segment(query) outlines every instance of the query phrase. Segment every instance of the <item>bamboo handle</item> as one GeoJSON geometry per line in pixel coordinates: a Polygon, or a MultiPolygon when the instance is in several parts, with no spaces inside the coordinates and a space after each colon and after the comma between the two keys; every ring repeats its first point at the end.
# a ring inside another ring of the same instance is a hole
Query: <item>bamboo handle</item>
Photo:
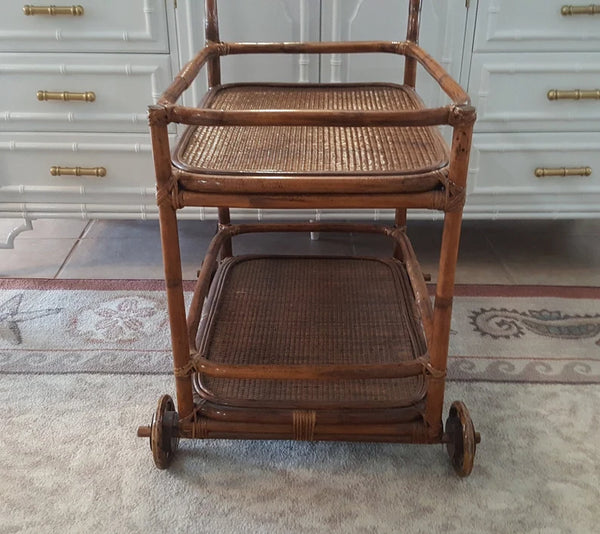
{"type": "Polygon", "coordinates": [[[577,89],[564,91],[553,89],[547,92],[547,96],[548,100],[552,101],[557,100],[600,100],[600,89],[588,90],[583,90],[577,89]]]}
{"type": "Polygon", "coordinates": [[[24,5],[23,11],[26,16],[41,15],[51,15],[49,16],[63,15],[82,16],[84,13],[84,9],[82,5],[62,6],[56,6],[54,5],[44,6],[24,5]]]}
{"type": "Polygon", "coordinates": [[[50,174],[53,176],[91,176],[102,177],[106,176],[107,172],[104,167],[94,167],[90,168],[84,167],[66,167],[54,166],[50,168],[50,174]]]}
{"type": "Polygon", "coordinates": [[[591,167],[583,167],[569,168],[564,167],[560,168],[536,168],[535,172],[535,176],[539,178],[550,177],[582,176],[589,176],[593,173],[591,167]]]}
{"type": "Polygon", "coordinates": [[[584,15],[593,15],[600,14],[600,5],[593,5],[582,6],[564,5],[561,9],[561,13],[563,16],[584,15]]]}
{"type": "Polygon", "coordinates": [[[95,93],[91,91],[85,92],[55,92],[40,90],[36,92],[38,101],[75,101],[94,102],[96,98],[95,93]]]}

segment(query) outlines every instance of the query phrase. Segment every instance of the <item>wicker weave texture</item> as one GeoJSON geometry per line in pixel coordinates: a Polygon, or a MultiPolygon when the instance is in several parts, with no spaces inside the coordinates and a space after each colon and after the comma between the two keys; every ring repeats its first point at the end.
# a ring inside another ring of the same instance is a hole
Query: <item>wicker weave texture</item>
{"type": "MultiPolygon", "coordinates": [[[[438,169],[447,164],[448,158],[446,148],[436,129],[428,127],[313,127],[257,126],[253,127],[217,126],[195,127],[179,151],[179,164],[209,172],[261,174],[361,174],[368,173],[395,174],[416,174],[438,169]]],[[[304,86],[263,86],[251,85],[227,86],[215,92],[208,104],[210,108],[229,110],[345,110],[352,111],[421,109],[422,105],[413,91],[401,85],[376,85],[304,86]]]]}
{"type": "MultiPolygon", "coordinates": [[[[211,361],[230,364],[335,364],[388,363],[410,360],[425,353],[425,344],[411,304],[412,295],[404,268],[398,261],[354,258],[288,257],[242,257],[227,261],[216,275],[206,318],[199,332],[200,353],[211,361]]],[[[211,379],[204,377],[202,383],[216,398],[294,401],[404,401],[420,396],[423,378],[321,381],[249,380],[211,379]]]]}

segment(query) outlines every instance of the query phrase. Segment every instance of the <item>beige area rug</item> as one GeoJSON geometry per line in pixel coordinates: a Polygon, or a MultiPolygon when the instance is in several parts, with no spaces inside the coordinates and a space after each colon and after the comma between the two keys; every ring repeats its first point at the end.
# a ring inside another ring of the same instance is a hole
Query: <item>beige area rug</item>
{"type": "Polygon", "coordinates": [[[0,533],[64,534],[69,533],[145,534],[162,533],[248,533],[252,534],[339,533],[494,533],[593,534],[600,523],[600,385],[520,384],[480,382],[449,382],[446,400],[464,399],[482,437],[470,478],[455,477],[442,446],[383,444],[231,441],[183,441],[169,471],[155,469],[146,439],[135,438],[136,426],[148,423],[159,395],[173,392],[173,379],[167,376],[82,375],[1,375],[0,396],[4,412],[0,422],[0,533]]]}
{"type": "Polygon", "coordinates": [[[169,471],[154,468],[147,440],[135,437],[137,426],[148,423],[160,394],[174,394],[162,282],[22,281],[0,280],[0,402],[5,409],[0,421],[0,534],[18,533],[286,533],[594,533],[600,523],[600,444],[599,289],[471,287],[458,288],[453,329],[447,401],[464,400],[482,437],[471,476],[463,481],[455,476],[442,446],[384,444],[229,441],[183,441],[169,471]]]}
{"type": "MultiPolygon", "coordinates": [[[[56,373],[168,374],[171,370],[166,302],[162,281],[0,280],[0,373],[56,373]]],[[[600,288],[481,286],[457,286],[453,317],[448,375],[450,380],[461,380],[562,383],[600,383],[600,288]]]]}

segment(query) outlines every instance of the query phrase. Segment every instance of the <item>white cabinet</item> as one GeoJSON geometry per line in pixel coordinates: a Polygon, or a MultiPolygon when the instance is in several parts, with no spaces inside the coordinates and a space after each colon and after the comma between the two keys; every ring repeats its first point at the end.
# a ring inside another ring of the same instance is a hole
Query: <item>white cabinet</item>
{"type": "Polygon", "coordinates": [[[479,0],[475,26],[473,52],[469,57],[468,90],[478,111],[469,176],[469,193],[465,211],[468,216],[513,217],[579,217],[600,216],[600,58],[600,8],[588,5],[571,6],[560,0],[479,0]]]}
{"type": "Polygon", "coordinates": [[[144,217],[147,211],[154,212],[154,179],[146,106],[157,99],[179,67],[176,41],[167,28],[175,29],[174,2],[162,0],[133,0],[126,2],[83,0],[75,6],[51,6],[44,2],[29,5],[13,0],[5,0],[0,9],[0,134],[0,216],[32,219],[46,217],[144,217]]]}
{"type": "MultiPolygon", "coordinates": [[[[156,217],[153,169],[145,107],[155,101],[181,66],[204,45],[202,0],[78,0],[83,9],[61,15],[38,3],[36,14],[27,14],[22,2],[4,0],[0,9],[0,131],[0,217],[156,217]]],[[[423,0],[420,44],[467,88],[479,113],[471,164],[466,217],[545,217],[600,216],[600,138],[600,14],[574,14],[582,10],[599,11],[588,4],[571,8],[561,0],[423,0]]],[[[247,41],[404,40],[409,2],[402,0],[219,0],[221,39],[247,41]]],[[[338,54],[223,57],[222,82],[260,80],[264,81],[335,82],[370,80],[402,82],[403,57],[383,54],[351,56],[338,54]]],[[[418,70],[417,87],[429,106],[446,105],[447,99],[423,70],[418,70]]],[[[183,104],[195,105],[207,87],[202,76],[183,97],[183,104]]],[[[211,210],[184,211],[183,217],[212,216],[211,210]]]]}

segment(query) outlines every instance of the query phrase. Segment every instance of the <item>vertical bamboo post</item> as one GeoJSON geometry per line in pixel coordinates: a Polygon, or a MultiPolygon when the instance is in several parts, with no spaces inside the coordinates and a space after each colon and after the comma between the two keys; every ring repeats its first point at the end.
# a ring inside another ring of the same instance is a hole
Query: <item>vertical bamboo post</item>
{"type": "MultiPolygon", "coordinates": [[[[231,221],[230,216],[230,212],[229,208],[218,208],[219,231],[224,228],[230,226],[231,221]]],[[[227,237],[224,242],[221,250],[220,259],[231,257],[233,255],[232,246],[232,242],[231,237],[227,237]]]]}
{"type": "MultiPolygon", "coordinates": [[[[187,368],[190,361],[182,277],[181,260],[177,224],[176,209],[171,200],[171,162],[168,132],[168,119],[165,106],[154,105],[149,107],[149,115],[157,188],[157,201],[159,208],[159,218],[170,325],[174,368],[187,368]]],[[[176,382],[177,404],[180,417],[186,417],[193,412],[192,376],[179,376],[175,375],[176,382]]]]}
{"type": "MultiPolygon", "coordinates": [[[[407,224],[407,212],[406,208],[397,208],[395,211],[395,228],[405,228],[407,224]]],[[[394,258],[402,260],[403,258],[402,250],[399,244],[395,243],[394,247],[393,256],[394,258]]]]}
{"type": "MultiPolygon", "coordinates": [[[[410,0],[409,5],[409,9],[406,40],[417,43],[419,36],[420,17],[421,5],[421,0],[410,0]]],[[[404,84],[414,88],[416,84],[416,75],[417,63],[416,59],[405,56],[404,84]]],[[[404,227],[407,223],[407,209],[395,209],[395,227],[404,227]]],[[[399,258],[399,249],[396,245],[394,252],[394,257],[399,258]]]]}
{"type": "MultiPolygon", "coordinates": [[[[205,0],[205,38],[206,44],[220,42],[217,5],[217,0],[205,0]]],[[[208,70],[208,84],[210,88],[221,84],[220,56],[216,55],[209,60],[207,68],[208,70]]]]}
{"type": "MultiPolygon", "coordinates": [[[[420,19],[421,9],[421,0],[410,0],[409,7],[409,11],[407,31],[407,40],[418,44],[419,34],[420,19]]],[[[414,88],[416,84],[417,60],[409,57],[405,57],[404,84],[410,87],[414,88]]]]}
{"type": "MultiPolygon", "coordinates": [[[[205,39],[207,44],[213,42],[220,42],[218,17],[217,0],[205,0],[205,39]]],[[[210,88],[214,87],[221,84],[221,78],[220,57],[217,55],[209,61],[207,68],[208,72],[208,84],[210,88]]],[[[218,208],[218,217],[219,227],[221,228],[230,224],[230,210],[226,207],[218,208]]],[[[231,239],[228,239],[223,246],[221,258],[232,256],[232,248],[231,239]]]]}
{"type": "MultiPolygon", "coordinates": [[[[442,416],[450,330],[454,284],[462,218],[462,206],[460,209],[445,213],[437,283],[435,296],[433,316],[433,340],[430,349],[430,360],[433,373],[429,379],[425,418],[431,438],[438,437],[442,435],[442,416]]],[[[467,179],[469,156],[476,110],[469,106],[457,107],[457,121],[454,126],[449,169],[449,178],[458,188],[465,188],[467,179]]]]}

